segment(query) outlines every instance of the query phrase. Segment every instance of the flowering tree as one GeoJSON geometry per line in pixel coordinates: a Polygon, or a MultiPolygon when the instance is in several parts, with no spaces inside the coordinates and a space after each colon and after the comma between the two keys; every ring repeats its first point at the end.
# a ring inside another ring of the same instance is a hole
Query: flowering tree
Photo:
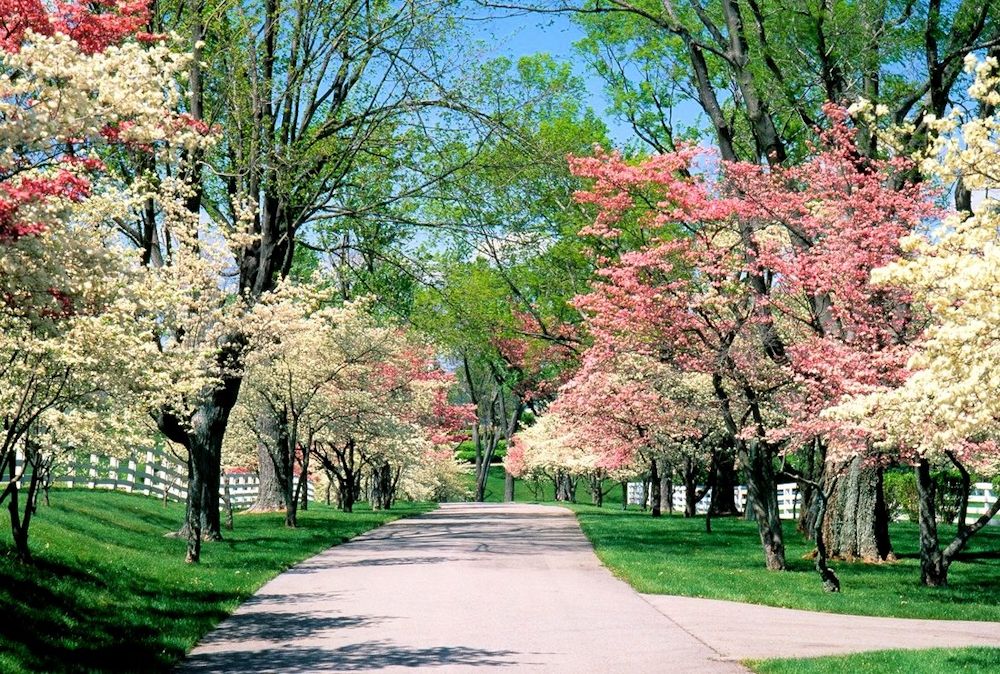
{"type": "MultiPolygon", "coordinates": [[[[233,433],[231,440],[264,448],[259,458],[261,473],[269,472],[275,476],[286,513],[285,526],[297,527],[297,510],[308,474],[308,447],[312,444],[309,434],[320,422],[314,413],[314,403],[323,395],[325,387],[333,385],[351,365],[354,355],[346,353],[342,343],[357,326],[357,307],[330,307],[331,293],[318,284],[283,283],[275,291],[264,296],[247,315],[243,327],[248,342],[244,368],[245,383],[237,413],[242,422],[236,430],[249,431],[254,442],[246,443],[247,433],[233,433]],[[298,463],[300,476],[297,485],[293,477],[298,463]]],[[[253,463],[258,457],[246,457],[246,463],[253,463]]]]}
{"type": "MultiPolygon", "coordinates": [[[[926,585],[946,585],[948,568],[968,541],[1000,511],[1000,498],[973,524],[966,523],[971,469],[992,477],[1000,471],[996,362],[1000,313],[996,299],[999,265],[997,202],[986,197],[969,212],[953,213],[931,231],[911,234],[903,239],[904,256],[875,271],[872,279],[887,292],[905,288],[914,306],[927,315],[927,325],[908,363],[908,377],[896,386],[887,385],[848,401],[827,415],[834,419],[854,419],[861,434],[876,439],[878,450],[890,452],[915,465],[920,506],[921,578],[926,585]],[[941,550],[935,510],[935,485],[931,475],[931,465],[942,462],[955,466],[963,481],[957,533],[953,539],[941,550]]],[[[964,122],[959,111],[942,120],[928,120],[939,133],[921,167],[931,176],[945,183],[959,179],[973,192],[997,189],[996,155],[1000,136],[1000,122],[991,112],[1000,98],[1000,81],[995,58],[979,63],[971,57],[966,66],[977,75],[969,94],[980,101],[988,114],[964,122]]],[[[844,442],[840,451],[857,449],[844,442]]]]}
{"type": "Polygon", "coordinates": [[[700,457],[700,450],[690,442],[708,434],[717,415],[711,405],[709,381],[704,375],[682,373],[647,356],[626,353],[602,359],[596,350],[587,354],[581,369],[564,387],[552,409],[570,418],[578,428],[590,434],[602,468],[618,473],[625,471],[638,472],[648,468],[651,487],[652,515],[660,516],[660,464],[674,465],[686,458],[700,457]]]}
{"type": "Polygon", "coordinates": [[[368,478],[375,507],[390,508],[401,482],[409,493],[422,492],[421,480],[431,480],[425,491],[449,490],[454,482],[440,449],[456,441],[453,433],[469,424],[472,416],[467,406],[452,405],[447,397],[455,379],[435,366],[432,352],[414,336],[393,325],[382,325],[371,313],[370,299],[335,305],[329,286],[320,280],[307,284],[284,283],[260,299],[242,325],[248,338],[243,388],[236,411],[237,426],[227,440],[228,452],[251,464],[257,459],[246,447],[264,446],[264,460],[272,463],[282,488],[287,525],[292,526],[311,456],[317,460],[330,481],[337,484],[341,508],[349,512],[361,494],[363,478],[368,478]],[[301,469],[297,493],[293,475],[296,461],[301,469]]]}
{"type": "Polygon", "coordinates": [[[754,164],[727,163],[706,167],[703,152],[691,146],[632,165],[615,154],[572,160],[575,172],[594,179],[593,187],[578,198],[597,207],[596,222],[582,233],[610,241],[622,235],[621,221],[638,217],[653,233],[653,243],[620,256],[601,270],[591,293],[578,298],[597,348],[611,353],[636,352],[671,364],[679,370],[709,375],[718,408],[745,471],[768,568],[784,569],[784,548],[776,500],[774,460],[782,453],[829,431],[815,420],[815,412],[846,393],[899,377],[910,323],[904,295],[874,288],[867,282],[870,269],[895,257],[898,237],[917,226],[930,209],[919,191],[893,189],[903,162],[879,162],[861,157],[843,114],[829,106],[832,125],[813,158],[797,167],[766,169],[754,164]]]}
{"type": "Polygon", "coordinates": [[[135,195],[116,191],[94,149],[127,143],[154,152],[192,142],[190,128],[175,111],[174,79],[188,61],[162,40],[133,35],[146,18],[145,3],[44,3],[23,1],[1,2],[0,51],[0,169],[0,351],[6,364],[0,375],[0,411],[4,420],[0,469],[10,477],[0,499],[7,500],[18,556],[28,558],[28,530],[39,484],[56,458],[83,447],[120,447],[139,440],[141,409],[122,406],[139,401],[166,402],[176,372],[162,366],[158,346],[148,338],[159,330],[163,307],[152,290],[158,285],[136,270],[133,258],[114,244],[114,221],[125,214],[135,195]],[[17,494],[22,477],[28,480],[28,496],[22,504],[17,494]],[[16,469],[18,453],[24,456],[24,470],[16,469]]]}
{"type": "MultiPolygon", "coordinates": [[[[594,504],[601,505],[603,490],[601,483],[609,474],[606,468],[600,465],[600,454],[574,420],[553,412],[548,412],[535,419],[534,423],[515,434],[504,458],[504,465],[508,473],[517,478],[533,478],[546,477],[552,480],[556,488],[556,499],[572,500],[575,491],[571,485],[581,478],[590,480],[594,504]]],[[[634,474],[635,469],[626,469],[622,474],[629,475],[634,474]]]]}

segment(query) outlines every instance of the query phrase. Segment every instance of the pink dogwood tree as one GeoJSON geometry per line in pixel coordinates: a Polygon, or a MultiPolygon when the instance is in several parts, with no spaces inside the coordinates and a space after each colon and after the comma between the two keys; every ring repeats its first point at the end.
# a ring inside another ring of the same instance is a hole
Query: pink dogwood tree
{"type": "Polygon", "coordinates": [[[854,134],[844,112],[828,105],[831,128],[822,134],[814,155],[799,166],[784,168],[738,163],[715,164],[705,151],[691,146],[635,163],[611,153],[571,160],[574,172],[595,182],[577,198],[596,207],[596,218],[584,234],[612,240],[621,235],[620,222],[638,218],[651,234],[649,244],[610,260],[599,272],[591,292],[576,299],[600,353],[634,352],[710,378],[716,406],[744,469],[768,568],[784,569],[784,545],[777,504],[775,460],[784,452],[834,431],[829,420],[818,420],[816,412],[849,393],[902,377],[912,327],[904,293],[871,286],[870,270],[898,256],[900,239],[932,212],[927,198],[918,189],[896,185],[907,162],[864,159],[854,146],[854,134]]]}

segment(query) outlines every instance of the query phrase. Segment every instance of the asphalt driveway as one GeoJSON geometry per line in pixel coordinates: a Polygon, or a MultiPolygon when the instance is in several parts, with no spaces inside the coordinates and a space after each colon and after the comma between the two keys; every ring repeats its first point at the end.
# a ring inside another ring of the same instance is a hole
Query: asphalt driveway
{"type": "Polygon", "coordinates": [[[215,672],[411,672],[417,668],[449,673],[494,670],[569,673],[607,672],[672,674],[745,672],[739,658],[807,656],[885,648],[980,645],[1000,646],[1000,624],[870,618],[813,613],[708,600],[638,594],[601,565],[571,512],[559,507],[518,504],[447,504],[434,512],[394,522],[305,561],[270,582],[202,641],[177,671],[187,674],[215,672]]]}

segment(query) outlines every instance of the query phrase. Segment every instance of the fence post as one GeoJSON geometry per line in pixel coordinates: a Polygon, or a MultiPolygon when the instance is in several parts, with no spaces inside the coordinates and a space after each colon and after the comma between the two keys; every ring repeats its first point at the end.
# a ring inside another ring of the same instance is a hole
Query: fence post
{"type": "Polygon", "coordinates": [[[152,478],[151,467],[155,468],[154,463],[155,459],[154,454],[151,450],[147,450],[145,454],[144,468],[142,474],[142,492],[146,495],[150,495],[153,483],[152,478]]]}
{"type": "Polygon", "coordinates": [[[127,470],[126,474],[127,478],[126,483],[126,491],[130,493],[135,490],[136,483],[137,463],[134,456],[130,455],[127,464],[127,470]]]}
{"type": "Polygon", "coordinates": [[[97,465],[98,467],[99,458],[96,454],[90,453],[88,476],[89,477],[88,488],[92,489],[96,488],[96,481],[98,476],[97,465]]]}

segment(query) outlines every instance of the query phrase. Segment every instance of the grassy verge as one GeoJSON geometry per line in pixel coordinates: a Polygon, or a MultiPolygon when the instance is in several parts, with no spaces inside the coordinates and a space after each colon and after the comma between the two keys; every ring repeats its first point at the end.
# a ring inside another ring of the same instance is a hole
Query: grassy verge
{"type": "Polygon", "coordinates": [[[781,659],[761,661],[746,661],[746,665],[759,674],[882,674],[937,674],[945,672],[950,674],[992,672],[1000,671],[1000,648],[961,648],[957,649],[933,649],[913,651],[899,650],[878,651],[841,656],[801,659],[781,659]]]}
{"type": "Polygon", "coordinates": [[[890,532],[900,562],[886,564],[832,563],[842,581],[843,592],[838,594],[823,593],[811,560],[803,558],[813,547],[794,532],[793,523],[786,523],[788,572],[765,571],[756,524],[734,519],[714,520],[712,535],[704,532],[704,518],[686,519],[678,517],[651,518],[648,514],[574,506],[581,524],[603,563],[640,592],[714,598],[792,608],[847,614],[901,617],[1000,621],[1000,528],[991,527],[978,534],[950,570],[948,588],[927,588],[920,586],[916,527],[908,523],[895,523],[890,532]]]}
{"type": "MultiPolygon", "coordinates": [[[[51,507],[41,506],[32,527],[33,567],[25,567],[0,553],[0,670],[5,673],[91,671],[98,672],[167,671],[196,641],[271,577],[313,554],[401,516],[429,510],[430,504],[402,504],[389,513],[363,510],[349,515],[318,504],[301,513],[299,529],[285,529],[282,515],[237,515],[235,531],[225,533],[226,541],[204,545],[202,565],[183,563],[184,541],[164,537],[164,532],[177,529],[183,518],[183,506],[140,496],[82,490],[54,490],[51,507]]],[[[0,552],[9,544],[9,531],[0,534],[0,552]]]]}
{"type": "MultiPolygon", "coordinates": [[[[555,502],[554,485],[550,479],[532,480],[516,479],[515,484],[515,502],[555,502]]],[[[485,495],[485,502],[502,502],[504,492],[504,466],[491,466],[488,474],[485,495]]],[[[603,500],[607,507],[620,507],[622,492],[620,483],[608,481],[605,484],[606,494],[603,500]]],[[[589,503],[592,498],[586,484],[582,480],[578,483],[577,492],[577,500],[582,503],[589,503]]],[[[470,472],[467,478],[468,489],[474,493],[475,487],[475,479],[471,463],[469,467],[470,472]]]]}

